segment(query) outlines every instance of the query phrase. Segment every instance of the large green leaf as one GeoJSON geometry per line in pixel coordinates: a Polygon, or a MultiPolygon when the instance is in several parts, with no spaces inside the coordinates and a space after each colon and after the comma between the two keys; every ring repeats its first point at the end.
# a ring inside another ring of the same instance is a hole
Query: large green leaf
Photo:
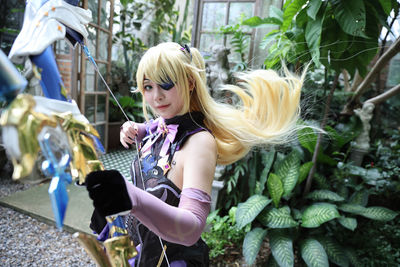
{"type": "Polygon", "coordinates": [[[353,193],[349,200],[349,203],[352,204],[360,205],[365,207],[368,203],[369,192],[366,190],[361,190],[353,193]]]}
{"type": "Polygon", "coordinates": [[[283,185],[283,187],[284,191],[283,196],[287,196],[291,193],[295,186],[296,186],[299,175],[300,162],[300,158],[297,151],[293,150],[289,155],[284,158],[284,159],[279,165],[276,171],[276,174],[281,178],[283,185]]]}
{"type": "Polygon", "coordinates": [[[326,222],[336,218],[340,217],[340,215],[336,208],[336,205],[335,205],[328,203],[315,203],[305,209],[302,215],[302,222],[301,227],[313,228],[317,227],[326,222]]]}
{"type": "Polygon", "coordinates": [[[271,23],[273,25],[281,25],[281,21],[279,21],[279,19],[272,17],[268,17],[263,19],[259,18],[261,17],[256,16],[252,17],[243,21],[242,24],[242,25],[246,25],[251,27],[253,28],[270,27],[271,23]]]}
{"type": "Polygon", "coordinates": [[[349,266],[349,260],[343,247],[335,240],[324,236],[325,237],[318,237],[318,240],[325,250],[327,254],[329,260],[336,264],[337,265],[342,267],[346,267],[349,266]]]}
{"type": "Polygon", "coordinates": [[[366,24],[366,12],[364,2],[363,0],[354,0],[350,1],[346,0],[333,0],[332,3],[334,7],[334,14],[335,18],[338,22],[343,31],[350,35],[355,36],[366,37],[364,33],[365,28],[366,24]]]}
{"type": "Polygon", "coordinates": [[[320,66],[320,43],[321,39],[322,25],[324,17],[323,16],[321,17],[317,17],[315,20],[309,19],[305,31],[305,38],[312,57],[313,62],[316,66],[320,66]]]}
{"type": "Polygon", "coordinates": [[[329,267],[329,264],[327,255],[323,247],[318,241],[314,239],[309,238],[304,240],[303,240],[300,245],[300,251],[303,259],[307,265],[307,266],[312,267],[329,267]]]}
{"type": "Polygon", "coordinates": [[[316,201],[326,200],[337,201],[339,202],[344,200],[345,199],[336,193],[328,190],[314,190],[314,191],[310,193],[305,197],[316,201]]]}
{"type": "Polygon", "coordinates": [[[290,213],[290,208],[287,206],[278,209],[274,208],[273,208],[269,210],[264,210],[257,219],[265,226],[271,228],[287,228],[296,227],[298,224],[292,217],[290,213]]]}
{"type": "Polygon", "coordinates": [[[320,8],[323,1],[319,0],[310,0],[308,6],[307,11],[307,15],[314,20],[316,19],[316,16],[320,8]]]}
{"type": "Polygon", "coordinates": [[[317,135],[312,128],[306,127],[301,129],[297,132],[299,143],[300,141],[301,146],[302,146],[307,149],[310,153],[313,153],[314,152],[317,140],[317,135]]]}
{"type": "Polygon", "coordinates": [[[239,203],[236,214],[236,224],[238,228],[242,228],[253,221],[259,214],[272,200],[271,200],[264,196],[260,195],[253,195],[243,203],[239,203]]]}
{"type": "Polygon", "coordinates": [[[259,252],[262,243],[267,233],[267,230],[260,228],[255,228],[246,234],[243,244],[243,253],[246,263],[250,265],[253,264],[256,259],[257,255],[259,252]]]}
{"type": "Polygon", "coordinates": [[[342,211],[354,214],[358,214],[359,215],[363,213],[364,212],[366,208],[360,205],[354,204],[343,204],[338,207],[342,211]]]}
{"type": "Polygon", "coordinates": [[[394,211],[391,210],[384,207],[370,207],[366,208],[362,206],[353,204],[344,204],[340,206],[339,205],[339,209],[346,212],[356,214],[370,219],[382,221],[389,221],[395,218],[398,214],[398,212],[394,211]]]}
{"type": "Polygon", "coordinates": [[[275,18],[279,20],[280,22],[281,25],[283,21],[283,11],[279,8],[273,5],[271,5],[269,9],[269,17],[275,18]]]}
{"type": "Polygon", "coordinates": [[[352,231],[354,231],[357,226],[357,220],[355,218],[351,218],[342,216],[343,217],[338,218],[339,223],[346,228],[352,231]]]}
{"type": "Polygon", "coordinates": [[[259,190],[255,193],[262,195],[265,188],[265,184],[267,181],[268,173],[269,173],[273,162],[275,157],[275,150],[272,150],[268,152],[262,154],[262,164],[264,167],[263,171],[261,172],[261,176],[259,180],[259,190]]]}
{"type": "Polygon", "coordinates": [[[275,207],[278,207],[279,203],[284,191],[283,184],[279,176],[271,172],[267,181],[267,186],[269,194],[272,199],[273,203],[274,203],[275,207]]]}
{"type": "Polygon", "coordinates": [[[384,207],[367,207],[360,215],[374,220],[385,221],[389,221],[395,218],[398,214],[398,212],[393,211],[384,207]]]}
{"type": "Polygon", "coordinates": [[[277,263],[282,267],[285,266],[294,266],[293,242],[291,238],[283,232],[281,231],[273,230],[275,231],[270,231],[269,238],[270,246],[272,254],[277,263]]]}
{"type": "Polygon", "coordinates": [[[313,166],[313,162],[311,161],[305,163],[300,166],[299,174],[299,178],[297,183],[299,184],[306,179],[310,171],[312,166],[313,166]]]}
{"type": "Polygon", "coordinates": [[[383,9],[387,15],[389,15],[392,8],[392,4],[390,0],[379,0],[380,3],[383,9]]]}
{"type": "Polygon", "coordinates": [[[285,8],[283,16],[283,22],[281,28],[282,32],[287,31],[292,22],[292,20],[295,16],[301,9],[303,5],[308,1],[306,0],[294,0],[285,8]]]}

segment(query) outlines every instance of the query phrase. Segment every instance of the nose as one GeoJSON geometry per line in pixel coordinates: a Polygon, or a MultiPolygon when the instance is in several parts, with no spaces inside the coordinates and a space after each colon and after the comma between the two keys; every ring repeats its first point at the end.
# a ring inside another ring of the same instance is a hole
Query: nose
{"type": "Polygon", "coordinates": [[[156,101],[161,101],[164,97],[164,90],[162,89],[158,86],[156,86],[156,88],[154,96],[156,101]]]}

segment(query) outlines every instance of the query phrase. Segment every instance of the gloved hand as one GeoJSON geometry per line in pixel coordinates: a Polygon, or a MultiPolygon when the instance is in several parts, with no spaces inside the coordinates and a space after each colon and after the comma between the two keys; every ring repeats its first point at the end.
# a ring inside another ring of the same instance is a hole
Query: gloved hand
{"type": "Polygon", "coordinates": [[[132,209],[132,205],[127,189],[125,179],[117,170],[106,170],[104,171],[95,171],[88,174],[85,181],[86,187],[89,193],[89,197],[93,200],[93,205],[102,216],[106,216],[120,214],[125,211],[129,211],[132,209]]]}

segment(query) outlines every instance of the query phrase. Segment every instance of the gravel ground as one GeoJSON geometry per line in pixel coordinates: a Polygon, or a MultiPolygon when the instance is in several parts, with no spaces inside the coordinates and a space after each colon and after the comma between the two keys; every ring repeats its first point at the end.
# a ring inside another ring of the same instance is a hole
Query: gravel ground
{"type": "MultiPolygon", "coordinates": [[[[60,231],[55,227],[48,225],[26,215],[0,205],[0,266],[4,267],[25,266],[96,266],[95,263],[85,251],[71,233],[64,231],[60,231]]],[[[31,187],[31,184],[23,184],[12,181],[10,177],[10,171],[5,167],[0,173],[0,198],[10,195],[18,191],[25,190],[31,187]]]]}

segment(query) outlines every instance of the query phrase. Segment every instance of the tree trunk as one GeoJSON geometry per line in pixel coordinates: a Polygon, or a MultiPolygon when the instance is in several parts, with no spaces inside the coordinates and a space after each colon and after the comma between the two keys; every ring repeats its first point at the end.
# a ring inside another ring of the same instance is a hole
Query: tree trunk
{"type": "MultiPolygon", "coordinates": [[[[306,181],[306,184],[303,195],[304,196],[308,194],[311,188],[313,176],[314,176],[316,170],[319,151],[321,145],[322,139],[322,133],[321,131],[318,135],[316,144],[312,160],[313,164],[306,181]]],[[[323,130],[327,122],[330,108],[330,104],[333,97],[334,92],[337,86],[339,77],[339,74],[336,74],[331,88],[325,105],[324,114],[320,127],[323,130]]]]}
{"type": "Polygon", "coordinates": [[[365,78],[358,87],[354,94],[349,101],[345,106],[341,114],[352,114],[353,112],[354,106],[358,103],[361,96],[374,80],[376,76],[379,72],[400,50],[400,38],[398,38],[389,48],[377,61],[369,72],[365,78]]]}

